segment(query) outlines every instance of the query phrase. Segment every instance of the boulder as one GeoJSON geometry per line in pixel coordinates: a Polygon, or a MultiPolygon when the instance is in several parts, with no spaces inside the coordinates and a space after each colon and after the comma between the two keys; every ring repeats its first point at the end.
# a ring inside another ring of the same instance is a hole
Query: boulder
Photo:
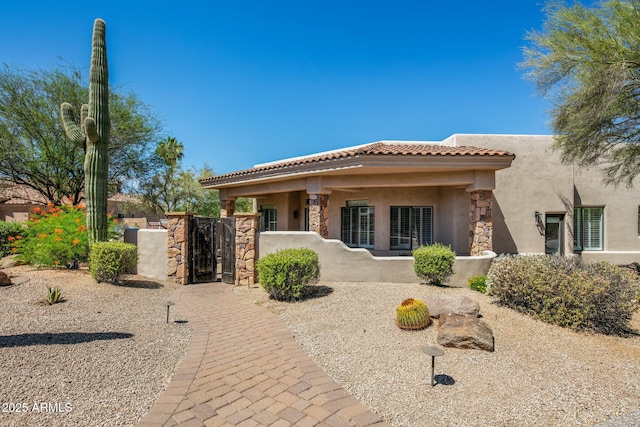
{"type": "Polygon", "coordinates": [[[479,305],[476,301],[464,296],[441,294],[437,294],[429,297],[425,300],[432,318],[439,318],[441,314],[448,313],[453,313],[475,317],[478,317],[480,309],[479,305]]]}
{"type": "Polygon", "coordinates": [[[467,316],[451,313],[447,313],[440,315],[437,341],[441,346],[465,349],[476,349],[490,351],[494,351],[494,339],[493,332],[486,323],[477,317],[467,316]]]}
{"type": "Polygon", "coordinates": [[[0,272],[0,286],[8,286],[12,285],[12,284],[11,280],[7,274],[1,271],[0,272]]]}
{"type": "Polygon", "coordinates": [[[13,254],[0,259],[0,268],[4,269],[5,268],[10,268],[20,264],[19,263],[16,259],[17,255],[13,254]]]}

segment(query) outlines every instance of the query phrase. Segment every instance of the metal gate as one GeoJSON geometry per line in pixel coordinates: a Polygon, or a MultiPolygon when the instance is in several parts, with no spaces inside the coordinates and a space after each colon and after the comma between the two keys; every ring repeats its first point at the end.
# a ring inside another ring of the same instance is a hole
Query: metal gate
{"type": "Polygon", "coordinates": [[[219,280],[219,267],[221,267],[222,282],[234,284],[235,278],[235,218],[225,218],[221,219],[204,217],[192,217],[190,224],[189,249],[190,258],[189,263],[189,283],[215,282],[219,280]]]}
{"type": "Polygon", "coordinates": [[[235,267],[236,237],[235,217],[230,217],[228,218],[221,218],[218,225],[219,231],[219,244],[222,267],[222,281],[226,283],[235,284],[235,267]]]}

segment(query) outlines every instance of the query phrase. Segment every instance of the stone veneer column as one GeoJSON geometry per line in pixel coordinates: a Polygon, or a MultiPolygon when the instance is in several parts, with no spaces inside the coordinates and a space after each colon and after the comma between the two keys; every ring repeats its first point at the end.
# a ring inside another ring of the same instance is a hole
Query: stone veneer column
{"type": "Polygon", "coordinates": [[[316,232],[323,238],[328,238],[328,210],[329,194],[309,194],[309,230],[316,232]]]}
{"type": "Polygon", "coordinates": [[[485,250],[492,250],[492,206],[493,196],[491,190],[477,190],[470,193],[469,222],[470,248],[470,256],[477,256],[482,255],[485,250]]]}
{"type": "Polygon", "coordinates": [[[255,264],[257,257],[257,232],[259,228],[259,218],[260,214],[246,214],[236,214],[236,245],[235,286],[244,285],[251,286],[257,281],[255,264]]]}
{"type": "Polygon", "coordinates": [[[168,236],[168,257],[167,272],[168,280],[172,280],[180,284],[188,284],[189,278],[189,252],[189,223],[194,214],[185,212],[172,212],[166,214],[169,221],[167,226],[168,236]]]}
{"type": "Polygon", "coordinates": [[[222,218],[226,218],[231,217],[234,215],[236,206],[236,200],[221,200],[221,204],[222,204],[220,212],[220,217],[222,218]]]}

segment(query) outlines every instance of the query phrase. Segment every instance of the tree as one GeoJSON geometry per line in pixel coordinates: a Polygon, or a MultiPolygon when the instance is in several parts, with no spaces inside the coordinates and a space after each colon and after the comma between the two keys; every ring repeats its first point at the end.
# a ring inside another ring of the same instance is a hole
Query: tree
{"type": "MultiPolygon", "coordinates": [[[[215,175],[214,171],[205,163],[201,169],[191,168],[186,170],[182,169],[180,162],[182,158],[183,144],[174,138],[169,137],[159,143],[156,150],[157,159],[164,165],[158,168],[158,172],[143,183],[140,187],[140,195],[146,208],[160,214],[173,211],[184,211],[210,217],[220,217],[219,190],[204,190],[198,180],[215,175]]],[[[236,212],[252,212],[252,200],[245,198],[239,198],[236,203],[236,212]]]]}
{"type": "Polygon", "coordinates": [[[625,183],[629,188],[640,171],[640,40],[640,0],[608,0],[589,8],[577,2],[571,6],[557,0],[546,4],[546,18],[542,30],[530,32],[527,36],[530,46],[524,49],[525,60],[519,65],[528,70],[526,76],[535,83],[538,90],[552,101],[551,119],[557,147],[561,150],[563,160],[581,165],[594,165],[602,168],[605,181],[611,184],[625,183]]]}
{"type": "MultiPolygon", "coordinates": [[[[81,71],[73,66],[34,70],[5,64],[0,70],[0,178],[33,188],[41,194],[50,202],[58,205],[68,198],[74,205],[83,201],[84,176],[83,167],[84,151],[66,138],[60,115],[60,102],[65,101],[77,106],[82,105],[88,98],[88,87],[81,71]]],[[[158,140],[162,129],[160,120],[134,93],[123,93],[116,88],[111,88],[109,95],[111,130],[109,149],[109,194],[125,189],[153,173],[155,164],[151,160],[153,143],[158,140]]]]}

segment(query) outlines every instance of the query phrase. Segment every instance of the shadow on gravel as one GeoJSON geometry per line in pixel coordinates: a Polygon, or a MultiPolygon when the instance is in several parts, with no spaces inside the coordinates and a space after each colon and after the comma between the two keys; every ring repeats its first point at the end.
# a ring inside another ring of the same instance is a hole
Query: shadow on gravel
{"type": "Polygon", "coordinates": [[[436,383],[449,386],[455,384],[455,381],[451,376],[442,374],[440,375],[435,375],[434,380],[435,378],[436,383]]]}
{"type": "Polygon", "coordinates": [[[160,289],[164,287],[164,285],[160,283],[151,280],[147,280],[138,278],[129,279],[125,280],[117,286],[133,288],[144,289],[160,289]]]}
{"type": "Polygon", "coordinates": [[[327,286],[321,285],[315,286],[310,286],[304,296],[304,299],[309,299],[325,297],[334,292],[333,288],[327,286]]]}
{"type": "Polygon", "coordinates": [[[16,335],[0,336],[0,348],[19,347],[37,345],[72,344],[77,344],[86,342],[106,340],[125,339],[133,337],[132,333],[106,332],[85,333],[81,332],[69,332],[65,333],[53,333],[49,334],[45,333],[20,334],[16,335]]]}

